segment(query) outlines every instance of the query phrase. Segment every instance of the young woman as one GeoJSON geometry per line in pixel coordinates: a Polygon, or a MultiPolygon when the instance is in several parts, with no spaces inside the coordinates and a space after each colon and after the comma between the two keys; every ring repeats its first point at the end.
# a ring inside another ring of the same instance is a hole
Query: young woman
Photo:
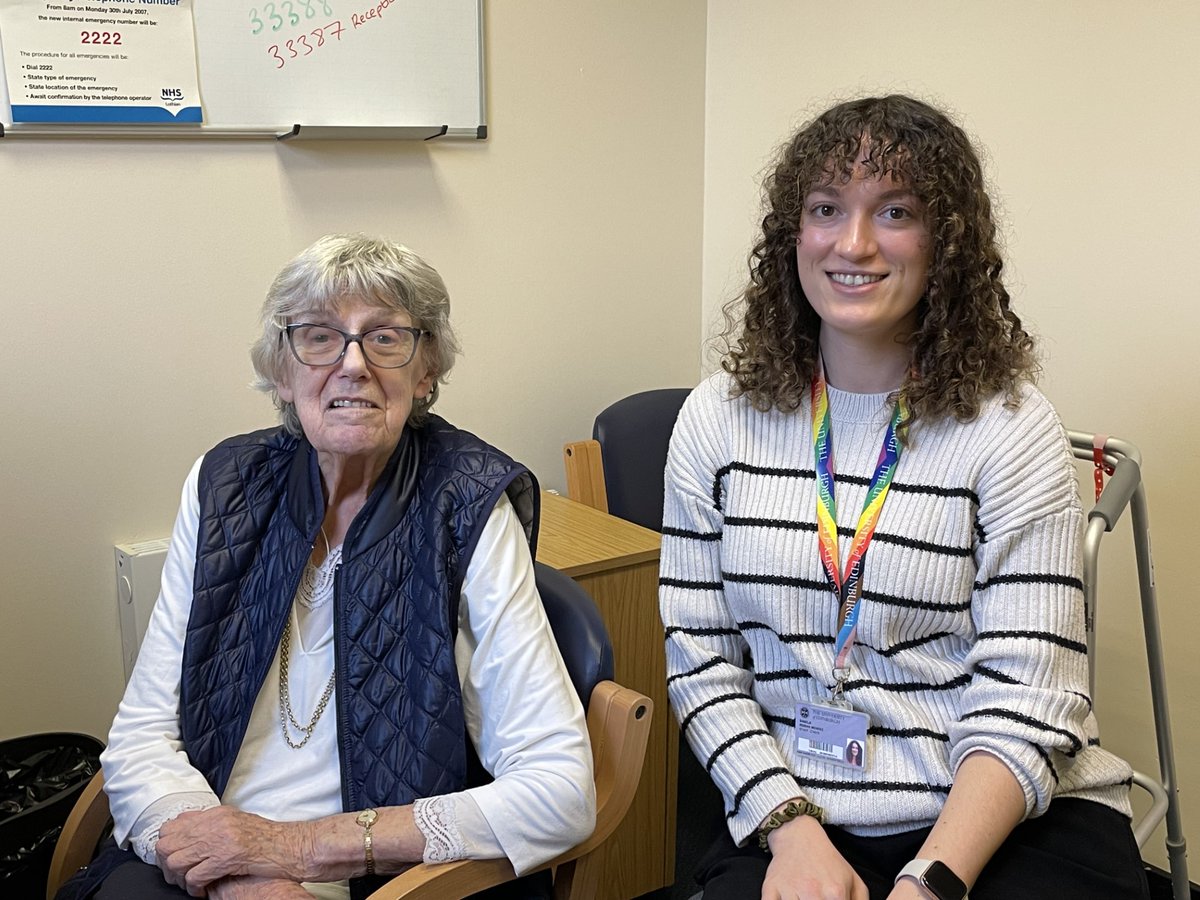
{"type": "Polygon", "coordinates": [[[697,387],[683,408],[673,437],[667,472],[661,588],[671,699],[686,738],[723,793],[730,835],[708,853],[697,875],[707,898],[938,898],[1145,898],[1146,886],[1129,824],[1129,766],[1101,748],[1089,697],[1079,547],[1080,507],[1070,449],[1055,410],[1033,385],[1033,343],[1010,307],[981,167],[966,135],[942,113],[912,98],[892,96],[839,104],[805,126],[784,146],[765,187],[767,209],[743,296],[728,309],[730,345],[721,372],[697,387]],[[851,741],[862,751],[852,764],[845,752],[851,741]]]}

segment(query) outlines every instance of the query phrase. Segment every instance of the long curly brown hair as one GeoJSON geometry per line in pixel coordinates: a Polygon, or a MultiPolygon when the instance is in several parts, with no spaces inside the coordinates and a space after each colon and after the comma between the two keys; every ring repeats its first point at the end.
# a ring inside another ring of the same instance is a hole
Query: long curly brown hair
{"type": "Polygon", "coordinates": [[[965,422],[977,416],[982,402],[1001,391],[1015,404],[1018,381],[1036,374],[1033,341],[1010,306],[1010,297],[1001,280],[1003,264],[997,245],[995,225],[979,159],[962,129],[933,107],[904,95],[852,100],[833,107],[802,127],[779,151],[775,168],[765,179],[762,235],[749,255],[750,279],[742,294],[726,305],[723,368],[735,378],[735,394],[745,395],[757,409],[797,410],[808,391],[817,363],[820,320],[801,288],[794,253],[805,199],[813,188],[834,182],[847,183],[857,170],[875,178],[887,175],[908,187],[923,204],[933,246],[925,293],[917,307],[917,328],[908,340],[914,364],[902,388],[911,412],[906,427],[921,418],[935,419],[950,415],[965,422]]]}

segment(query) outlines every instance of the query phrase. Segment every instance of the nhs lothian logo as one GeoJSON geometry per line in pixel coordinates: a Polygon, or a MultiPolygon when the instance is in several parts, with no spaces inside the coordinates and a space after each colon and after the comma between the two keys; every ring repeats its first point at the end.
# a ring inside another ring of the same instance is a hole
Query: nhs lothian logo
{"type": "Polygon", "coordinates": [[[176,105],[183,100],[183,91],[179,88],[162,88],[161,93],[161,97],[163,101],[176,101],[176,105]]]}

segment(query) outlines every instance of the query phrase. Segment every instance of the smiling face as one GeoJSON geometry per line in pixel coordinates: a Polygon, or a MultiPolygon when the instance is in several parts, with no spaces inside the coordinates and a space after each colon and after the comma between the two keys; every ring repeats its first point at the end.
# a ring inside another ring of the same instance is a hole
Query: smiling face
{"type": "Polygon", "coordinates": [[[892,353],[916,326],[916,307],[924,292],[931,259],[931,239],[921,202],[904,186],[885,173],[881,177],[865,174],[860,167],[846,183],[835,182],[815,187],[806,195],[796,247],[796,261],[800,284],[809,303],[822,321],[822,347],[829,340],[892,353]]]}
{"type": "MultiPolygon", "coordinates": [[[[395,369],[379,368],[366,362],[359,344],[351,342],[341,360],[332,366],[308,367],[291,358],[284,379],[276,388],[281,399],[293,403],[305,435],[316,450],[323,473],[361,465],[376,476],[382,469],[399,440],[411,412],[414,400],[428,395],[434,381],[421,343],[409,365],[395,369]]],[[[361,333],[381,326],[414,326],[408,315],[353,297],[341,300],[333,312],[303,317],[303,321],[334,327],[350,333],[361,333]]]]}

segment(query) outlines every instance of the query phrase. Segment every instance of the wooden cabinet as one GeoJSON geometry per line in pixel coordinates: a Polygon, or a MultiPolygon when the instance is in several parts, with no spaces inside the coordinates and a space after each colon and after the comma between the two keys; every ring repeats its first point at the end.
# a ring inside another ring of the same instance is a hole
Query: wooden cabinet
{"type": "Polygon", "coordinates": [[[614,645],[616,681],[647,694],[656,704],[642,777],[628,816],[605,847],[606,875],[599,896],[603,900],[628,900],[670,884],[674,878],[676,786],[678,731],[667,701],[663,631],[658,610],[657,589],[660,534],[557,495],[543,493],[541,527],[536,559],[573,577],[596,600],[614,645]]]}

